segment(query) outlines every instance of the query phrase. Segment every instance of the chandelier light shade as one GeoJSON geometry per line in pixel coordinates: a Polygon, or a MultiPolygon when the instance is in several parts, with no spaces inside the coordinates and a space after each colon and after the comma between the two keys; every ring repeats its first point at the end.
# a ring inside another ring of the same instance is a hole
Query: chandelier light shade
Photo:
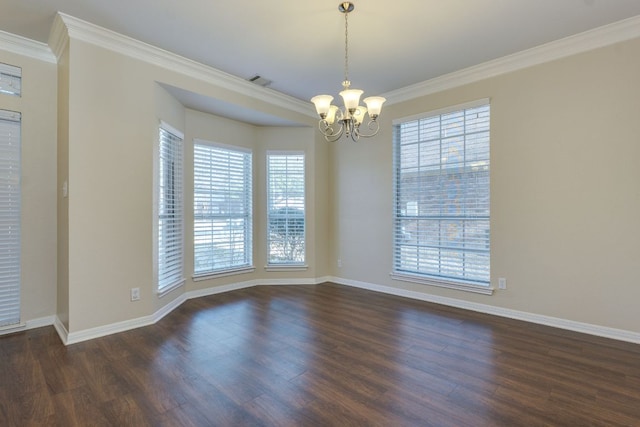
{"type": "Polygon", "coordinates": [[[381,112],[382,106],[386,99],[379,96],[368,97],[363,100],[366,106],[360,106],[360,98],[365,91],[358,89],[351,89],[348,73],[348,14],[354,10],[355,6],[350,2],[341,2],[338,7],[339,11],[343,13],[345,18],[345,57],[343,89],[340,93],[343,103],[343,109],[331,104],[334,98],[330,95],[317,95],[311,99],[320,118],[318,128],[327,141],[336,141],[343,135],[356,141],[361,137],[371,137],[377,134],[379,130],[379,124],[377,120],[381,112]],[[365,121],[368,112],[366,130],[362,131],[361,126],[365,121]]]}

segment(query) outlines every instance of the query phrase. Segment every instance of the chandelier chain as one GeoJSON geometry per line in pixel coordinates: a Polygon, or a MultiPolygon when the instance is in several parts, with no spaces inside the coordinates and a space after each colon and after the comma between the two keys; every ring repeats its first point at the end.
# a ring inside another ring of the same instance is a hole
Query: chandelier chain
{"type": "Polygon", "coordinates": [[[345,18],[345,56],[344,61],[345,59],[344,74],[345,78],[344,79],[346,85],[348,81],[349,83],[348,68],[348,12],[344,14],[345,18]]]}

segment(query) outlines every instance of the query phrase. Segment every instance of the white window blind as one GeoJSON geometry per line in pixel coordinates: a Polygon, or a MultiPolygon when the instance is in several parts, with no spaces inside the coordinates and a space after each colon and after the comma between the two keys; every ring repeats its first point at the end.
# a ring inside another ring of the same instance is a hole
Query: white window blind
{"type": "Polygon", "coordinates": [[[305,260],[305,157],[303,153],[267,153],[267,185],[268,263],[277,265],[296,264],[304,264],[305,260]]]}
{"type": "Polygon", "coordinates": [[[184,252],[183,225],[184,220],[183,207],[183,147],[181,135],[175,135],[179,132],[167,130],[168,126],[161,125],[159,135],[159,141],[158,210],[158,290],[163,291],[178,285],[184,280],[183,265],[184,252]]]}
{"type": "Polygon", "coordinates": [[[21,74],[22,72],[21,68],[13,66],[6,64],[0,63],[0,93],[5,94],[17,96],[21,96],[21,74]]]}
{"type": "Polygon", "coordinates": [[[490,110],[489,103],[395,124],[394,131],[395,204],[394,215],[394,272],[413,274],[442,280],[488,286],[490,281],[490,188],[489,184],[490,110]]]}
{"type": "Polygon", "coordinates": [[[252,153],[246,150],[213,144],[197,140],[194,144],[194,273],[198,275],[215,274],[238,269],[252,267],[252,153]]]}
{"type": "Polygon", "coordinates": [[[21,113],[0,110],[0,327],[16,324],[20,323],[21,232],[21,190],[20,186],[21,172],[21,113]]]}

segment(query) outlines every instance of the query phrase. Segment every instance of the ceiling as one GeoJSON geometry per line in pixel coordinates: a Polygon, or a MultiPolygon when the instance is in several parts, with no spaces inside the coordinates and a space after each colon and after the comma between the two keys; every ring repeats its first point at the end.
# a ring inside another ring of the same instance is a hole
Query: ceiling
{"type": "MultiPolygon", "coordinates": [[[[247,2],[207,0],[1,0],[0,30],[46,43],[55,13],[59,11],[246,79],[259,75],[271,81],[270,88],[306,101],[316,94],[327,93],[337,96],[343,79],[344,59],[344,17],[338,10],[339,0],[256,0],[247,2]]],[[[349,16],[349,75],[353,87],[365,90],[365,96],[382,94],[624,19],[640,15],[640,0],[405,0],[393,2],[377,0],[354,0],[356,8],[349,16]]],[[[173,91],[186,103],[190,102],[189,94],[173,91]]],[[[201,106],[208,103],[200,97],[197,101],[201,106]]]]}

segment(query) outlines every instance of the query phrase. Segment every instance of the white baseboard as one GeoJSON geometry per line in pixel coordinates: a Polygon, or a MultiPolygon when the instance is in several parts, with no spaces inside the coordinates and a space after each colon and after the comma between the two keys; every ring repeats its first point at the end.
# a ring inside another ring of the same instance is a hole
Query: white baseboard
{"type": "Polygon", "coordinates": [[[217,286],[200,290],[192,291],[186,293],[186,299],[190,299],[222,293],[257,286],[280,286],[303,285],[315,285],[329,281],[329,276],[318,278],[284,279],[258,279],[219,286],[217,286]]]}
{"type": "Polygon", "coordinates": [[[324,282],[323,278],[319,279],[315,278],[305,278],[301,279],[279,279],[259,280],[255,281],[257,286],[280,286],[303,285],[316,285],[324,282]]]}
{"type": "Polygon", "coordinates": [[[163,318],[177,308],[187,300],[256,286],[279,285],[311,285],[325,282],[329,279],[324,277],[319,280],[317,279],[292,279],[270,280],[254,280],[213,287],[194,291],[190,291],[178,297],[151,315],[88,329],[75,332],[68,332],[60,320],[56,317],[51,319],[48,325],[53,324],[64,345],[69,345],[137,328],[154,324],[163,318]]]}
{"type": "Polygon", "coordinates": [[[249,281],[239,282],[220,286],[216,286],[200,290],[190,291],[185,294],[186,299],[191,299],[223,293],[232,291],[251,287],[256,286],[256,280],[251,280],[249,281]]]}
{"type": "Polygon", "coordinates": [[[640,333],[564,319],[504,308],[434,295],[381,285],[335,277],[331,277],[329,281],[339,284],[419,300],[487,314],[519,320],[602,337],[623,341],[640,344],[640,333]]]}
{"type": "Polygon", "coordinates": [[[69,345],[133,329],[154,324],[181,305],[187,299],[182,295],[163,307],[152,315],[106,325],[80,331],[69,333],[60,319],[56,316],[53,325],[58,333],[62,341],[65,345],[69,345]]]}
{"type": "Polygon", "coordinates": [[[68,332],[66,328],[61,320],[58,316],[55,316],[54,322],[53,325],[60,338],[64,345],[68,345],[68,332]]]}
{"type": "Polygon", "coordinates": [[[316,278],[315,280],[315,284],[320,284],[328,282],[332,282],[330,281],[334,278],[331,276],[323,276],[319,278],[316,278]]]}
{"type": "Polygon", "coordinates": [[[69,333],[57,316],[38,319],[27,322],[26,328],[33,328],[53,324],[63,343],[68,345],[153,324],[157,322],[188,300],[257,286],[292,285],[314,285],[329,282],[417,300],[429,302],[472,311],[534,323],[617,340],[640,344],[640,333],[542,315],[483,304],[407,290],[388,286],[330,276],[324,276],[319,278],[301,279],[285,279],[253,280],[235,283],[187,292],[151,315],[85,330],[69,333]]]}
{"type": "Polygon", "coordinates": [[[111,324],[74,332],[67,333],[66,341],[65,344],[68,345],[77,343],[105,336],[134,329],[145,326],[151,325],[156,322],[155,315],[152,315],[124,321],[111,324]]]}
{"type": "Polygon", "coordinates": [[[177,308],[187,300],[186,294],[182,294],[176,298],[168,304],[164,306],[153,314],[153,322],[151,323],[156,323],[177,308]]]}
{"type": "Polygon", "coordinates": [[[54,324],[56,317],[56,316],[51,315],[53,316],[48,316],[40,318],[28,320],[26,321],[26,325],[25,330],[40,328],[42,327],[54,325],[54,324]]]}
{"type": "Polygon", "coordinates": [[[4,327],[0,328],[0,336],[28,330],[53,325],[55,320],[55,316],[47,316],[45,317],[28,320],[15,325],[11,325],[4,327]]]}

